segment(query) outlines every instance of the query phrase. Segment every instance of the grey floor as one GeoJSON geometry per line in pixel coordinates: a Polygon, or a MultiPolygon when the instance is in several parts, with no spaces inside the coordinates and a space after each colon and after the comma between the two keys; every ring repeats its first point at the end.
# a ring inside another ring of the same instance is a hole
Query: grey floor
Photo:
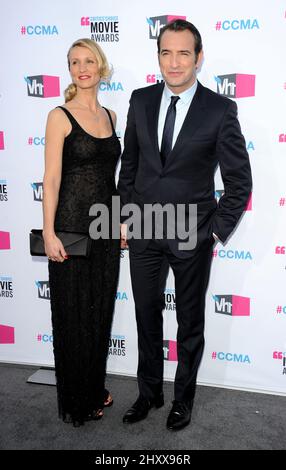
{"type": "Polygon", "coordinates": [[[27,384],[27,379],[37,369],[25,366],[10,365],[1,363],[0,368],[0,449],[44,449],[48,450],[69,449],[96,450],[273,450],[286,449],[286,397],[199,386],[197,392],[190,426],[178,432],[171,432],[166,429],[166,420],[171,405],[173,385],[167,382],[164,387],[166,403],[163,408],[151,411],[144,421],[131,425],[123,425],[121,416],[137,397],[137,389],[136,380],[132,378],[112,375],[107,378],[107,385],[114,397],[114,405],[105,411],[104,419],[96,422],[89,422],[79,428],[74,428],[58,419],[56,404],[56,387],[47,385],[27,384]]]}

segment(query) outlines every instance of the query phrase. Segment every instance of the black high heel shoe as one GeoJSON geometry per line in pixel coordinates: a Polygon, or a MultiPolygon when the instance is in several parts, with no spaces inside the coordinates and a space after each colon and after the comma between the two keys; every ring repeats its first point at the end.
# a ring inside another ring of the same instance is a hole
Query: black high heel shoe
{"type": "Polygon", "coordinates": [[[103,416],[103,409],[99,408],[100,409],[94,410],[87,416],[87,421],[96,420],[100,420],[103,416]]]}

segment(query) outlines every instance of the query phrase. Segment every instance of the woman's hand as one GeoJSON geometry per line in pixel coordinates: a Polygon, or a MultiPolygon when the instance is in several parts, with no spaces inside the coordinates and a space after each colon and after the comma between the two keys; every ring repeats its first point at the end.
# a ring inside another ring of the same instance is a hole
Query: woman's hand
{"type": "Polygon", "coordinates": [[[43,232],[43,236],[45,245],[45,251],[47,256],[49,260],[53,261],[62,262],[66,259],[68,259],[68,256],[61,241],[56,235],[57,234],[53,234],[45,235],[43,232]]]}
{"type": "Polygon", "coordinates": [[[128,249],[127,234],[127,224],[121,224],[120,227],[121,240],[120,244],[121,249],[128,249]]]}

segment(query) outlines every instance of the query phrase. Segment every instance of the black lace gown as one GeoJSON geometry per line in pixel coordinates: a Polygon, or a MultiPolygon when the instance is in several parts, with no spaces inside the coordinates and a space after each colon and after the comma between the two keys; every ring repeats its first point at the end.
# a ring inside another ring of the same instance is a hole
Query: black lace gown
{"type": "MultiPolygon", "coordinates": [[[[120,240],[104,240],[93,240],[90,258],[70,258],[61,263],[49,261],[49,273],[55,366],[57,387],[59,416],[64,420],[82,424],[93,411],[103,407],[106,364],[118,278],[120,253],[120,240]]],[[[110,209],[112,196],[117,195],[114,175],[120,152],[120,144],[115,132],[110,114],[107,109],[112,128],[112,136],[105,138],[95,138],[83,130],[69,111],[61,106],[72,125],[72,131],[65,139],[63,151],[62,177],[54,229],[87,233],[92,219],[88,214],[91,205],[95,203],[105,203],[110,209]]]]}

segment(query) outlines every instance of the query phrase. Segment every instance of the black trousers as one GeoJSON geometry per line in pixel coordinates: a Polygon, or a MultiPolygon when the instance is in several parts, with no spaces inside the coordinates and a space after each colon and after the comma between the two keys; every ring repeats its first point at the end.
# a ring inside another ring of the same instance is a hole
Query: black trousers
{"type": "Polygon", "coordinates": [[[203,354],[204,341],[205,296],[208,283],[212,256],[213,243],[208,240],[200,246],[192,257],[183,259],[177,257],[170,251],[167,240],[151,240],[143,253],[137,253],[130,250],[130,266],[132,287],[135,304],[138,335],[138,347],[139,355],[137,376],[140,395],[150,399],[162,391],[163,381],[163,320],[162,311],[164,307],[164,292],[169,266],[173,269],[175,281],[176,303],[176,310],[178,327],[177,334],[177,347],[178,363],[175,377],[174,392],[175,400],[189,402],[194,398],[198,368],[203,354]]]}

